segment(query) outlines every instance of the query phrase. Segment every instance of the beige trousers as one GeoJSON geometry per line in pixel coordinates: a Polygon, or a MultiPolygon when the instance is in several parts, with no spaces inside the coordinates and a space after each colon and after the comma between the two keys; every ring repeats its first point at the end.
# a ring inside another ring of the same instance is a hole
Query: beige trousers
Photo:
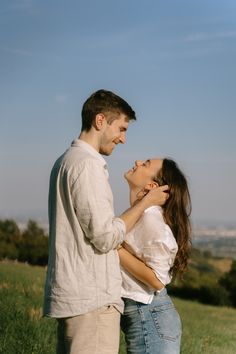
{"type": "Polygon", "coordinates": [[[109,305],[83,315],[68,318],[58,319],[57,354],[117,354],[119,350],[120,324],[120,314],[114,306],[109,305]]]}

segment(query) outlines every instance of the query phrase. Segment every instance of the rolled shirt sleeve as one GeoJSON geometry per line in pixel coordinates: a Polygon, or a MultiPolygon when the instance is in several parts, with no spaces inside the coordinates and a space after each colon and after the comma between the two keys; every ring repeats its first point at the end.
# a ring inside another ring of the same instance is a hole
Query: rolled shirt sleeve
{"type": "Polygon", "coordinates": [[[97,250],[103,253],[106,253],[115,248],[123,242],[126,230],[125,223],[121,219],[114,216],[113,198],[110,186],[108,180],[108,173],[105,166],[102,165],[100,161],[90,158],[80,164],[79,173],[72,186],[72,196],[74,208],[79,222],[86,238],[92,243],[97,250]]]}
{"type": "MultiPolygon", "coordinates": [[[[171,277],[169,273],[169,271],[173,264],[173,257],[171,257],[171,251],[165,243],[159,242],[154,246],[150,248],[151,247],[145,247],[143,250],[143,257],[145,258],[145,262],[154,272],[156,276],[162,283],[162,284],[166,285],[171,282],[171,277]],[[156,256],[158,253],[158,257],[156,256]]],[[[173,253],[174,257],[175,255],[175,250],[173,253]]]]}

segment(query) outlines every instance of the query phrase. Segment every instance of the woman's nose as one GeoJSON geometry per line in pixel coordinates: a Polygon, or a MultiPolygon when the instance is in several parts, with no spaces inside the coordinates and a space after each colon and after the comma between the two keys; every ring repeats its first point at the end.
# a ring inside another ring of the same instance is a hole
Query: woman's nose
{"type": "Polygon", "coordinates": [[[142,161],[140,160],[136,160],[135,163],[136,166],[140,166],[142,163],[142,161]]]}

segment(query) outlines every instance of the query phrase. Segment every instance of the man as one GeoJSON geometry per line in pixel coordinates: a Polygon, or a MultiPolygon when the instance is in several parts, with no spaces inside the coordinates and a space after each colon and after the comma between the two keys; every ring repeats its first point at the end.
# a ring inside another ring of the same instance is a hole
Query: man
{"type": "Polygon", "coordinates": [[[125,212],[118,218],[114,217],[113,198],[108,179],[108,174],[106,162],[101,155],[110,155],[117,144],[125,142],[125,136],[130,120],[136,120],[135,113],[126,101],[109,91],[99,90],[90,96],[84,104],[82,111],[82,127],[80,136],[72,142],[71,146],[55,163],[51,173],[49,193],[49,259],[45,290],[44,315],[57,318],[58,324],[58,332],[57,353],[84,354],[118,354],[119,342],[119,327],[120,313],[123,309],[123,304],[121,298],[121,280],[117,248],[123,241],[125,233],[130,230],[146,208],[154,204],[164,204],[167,197],[165,191],[167,186],[158,188],[143,199],[136,205],[125,212]]]}

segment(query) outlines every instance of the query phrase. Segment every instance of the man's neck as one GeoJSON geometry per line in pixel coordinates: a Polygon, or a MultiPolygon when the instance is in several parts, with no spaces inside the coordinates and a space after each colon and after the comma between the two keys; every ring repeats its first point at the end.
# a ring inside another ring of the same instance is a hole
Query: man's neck
{"type": "Polygon", "coordinates": [[[83,141],[92,146],[95,150],[99,152],[99,141],[98,136],[91,131],[88,132],[82,131],[79,137],[79,139],[83,141]]]}

